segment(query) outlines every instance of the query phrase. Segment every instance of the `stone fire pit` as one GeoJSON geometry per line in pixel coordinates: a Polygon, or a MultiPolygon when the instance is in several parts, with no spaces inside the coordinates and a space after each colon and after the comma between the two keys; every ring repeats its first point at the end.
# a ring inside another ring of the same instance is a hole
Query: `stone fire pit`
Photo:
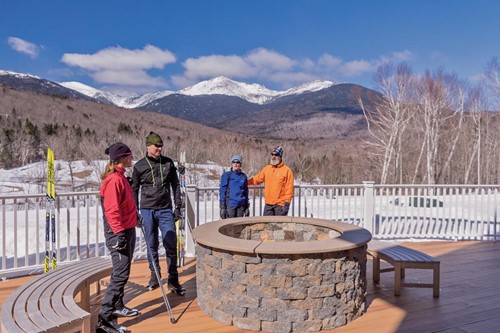
{"type": "Polygon", "coordinates": [[[193,236],[196,242],[197,262],[196,266],[197,294],[200,307],[206,314],[227,325],[233,325],[243,329],[272,332],[287,332],[320,331],[345,325],[363,314],[366,310],[366,245],[371,239],[371,234],[365,229],[349,224],[326,220],[281,216],[260,217],[228,219],[205,224],[194,229],[193,236]]]}

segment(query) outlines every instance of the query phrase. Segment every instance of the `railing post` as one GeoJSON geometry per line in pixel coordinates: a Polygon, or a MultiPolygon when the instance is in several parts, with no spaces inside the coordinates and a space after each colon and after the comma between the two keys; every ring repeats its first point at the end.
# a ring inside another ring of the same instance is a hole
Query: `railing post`
{"type": "Polygon", "coordinates": [[[301,193],[302,191],[300,186],[297,186],[298,192],[298,216],[301,217],[302,213],[301,215],[302,201],[301,203],[302,198],[301,193]]]}
{"type": "Polygon", "coordinates": [[[199,220],[197,202],[197,195],[198,189],[196,185],[187,185],[186,188],[185,213],[185,233],[186,237],[185,239],[186,253],[186,257],[195,257],[195,245],[193,240],[191,231],[199,224],[199,220]]]}
{"type": "Polygon", "coordinates": [[[364,228],[368,230],[374,236],[374,220],[375,222],[374,213],[374,186],[375,182],[371,181],[363,181],[364,190],[363,201],[363,218],[364,228]]]}

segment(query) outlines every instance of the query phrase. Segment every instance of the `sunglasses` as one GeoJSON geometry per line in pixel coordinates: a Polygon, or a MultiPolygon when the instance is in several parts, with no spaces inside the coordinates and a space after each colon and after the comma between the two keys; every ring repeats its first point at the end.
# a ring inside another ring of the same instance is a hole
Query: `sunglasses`
{"type": "Polygon", "coordinates": [[[153,145],[157,148],[162,148],[163,146],[164,145],[158,144],[153,145]]]}
{"type": "Polygon", "coordinates": [[[241,164],[241,162],[239,161],[232,161],[233,164],[241,164]]]}
{"type": "Polygon", "coordinates": [[[275,153],[271,153],[272,156],[281,156],[279,154],[275,153]]]}

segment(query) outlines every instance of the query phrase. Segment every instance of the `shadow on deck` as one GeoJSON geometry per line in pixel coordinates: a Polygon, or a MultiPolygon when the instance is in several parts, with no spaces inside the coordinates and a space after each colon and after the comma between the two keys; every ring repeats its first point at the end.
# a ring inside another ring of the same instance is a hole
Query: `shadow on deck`
{"type": "MultiPolygon", "coordinates": [[[[321,332],[350,332],[354,333],[375,332],[379,333],[402,332],[496,332],[500,326],[500,301],[500,290],[498,284],[500,273],[500,244],[492,242],[464,241],[462,242],[438,242],[404,243],[404,245],[429,254],[441,260],[441,286],[440,297],[436,299],[432,297],[432,290],[425,288],[402,288],[402,295],[397,297],[393,295],[393,274],[382,274],[380,285],[374,286],[371,280],[372,262],[368,260],[367,282],[368,281],[367,313],[344,327],[321,332]]],[[[199,308],[196,299],[195,260],[191,259],[180,271],[181,282],[187,289],[186,296],[179,296],[169,293],[168,298],[177,322],[173,325],[165,308],[160,290],[146,291],[144,286],[149,279],[149,271],[147,262],[143,260],[135,262],[132,267],[131,277],[125,291],[127,306],[138,308],[142,314],[134,318],[123,318],[118,321],[128,327],[131,332],[162,332],[169,331],[179,333],[219,333],[228,332],[233,333],[252,332],[231,326],[226,326],[205,315],[199,308]]],[[[0,304],[18,286],[28,281],[33,277],[24,277],[0,282],[0,304]]],[[[414,282],[431,279],[431,273],[426,270],[408,270],[405,280],[414,282]]],[[[92,325],[94,325],[102,298],[102,294],[92,298],[92,325]]],[[[163,271],[166,272],[165,261],[162,262],[163,271]]]]}

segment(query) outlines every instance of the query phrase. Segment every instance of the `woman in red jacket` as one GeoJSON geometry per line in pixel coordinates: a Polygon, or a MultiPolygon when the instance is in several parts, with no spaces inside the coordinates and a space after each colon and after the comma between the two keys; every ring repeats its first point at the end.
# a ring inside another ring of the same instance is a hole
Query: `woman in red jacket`
{"type": "Polygon", "coordinates": [[[126,328],[117,324],[116,317],[122,316],[129,317],[139,315],[138,310],[125,307],[123,301],[125,285],[128,281],[136,238],[135,228],[137,224],[137,209],[130,185],[124,174],[126,168],[131,168],[133,156],[130,148],[119,141],[106,149],[105,153],[109,155],[110,160],[101,176],[102,182],[100,193],[104,218],[104,229],[106,245],[110,252],[113,268],[111,278],[100,310],[97,327],[97,332],[124,332],[126,328]]]}

